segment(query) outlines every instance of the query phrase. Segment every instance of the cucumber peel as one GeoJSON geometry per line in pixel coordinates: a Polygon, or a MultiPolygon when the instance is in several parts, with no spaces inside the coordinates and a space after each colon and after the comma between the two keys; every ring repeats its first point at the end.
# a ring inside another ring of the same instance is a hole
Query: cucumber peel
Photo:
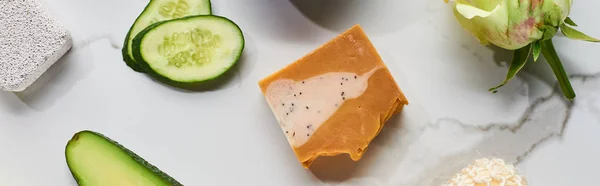
{"type": "Polygon", "coordinates": [[[122,145],[115,141],[97,132],[85,130],[76,133],[68,143],[65,149],[66,161],[71,172],[78,185],[83,186],[131,185],[176,186],[183,186],[179,182],[122,145]]]}
{"type": "Polygon", "coordinates": [[[179,18],[194,15],[208,15],[212,14],[210,0],[151,0],[147,5],[142,12],[136,19],[134,23],[130,28],[125,39],[122,51],[123,60],[129,67],[138,72],[143,72],[142,70],[135,60],[132,53],[132,41],[138,33],[147,27],[157,22],[167,20],[179,18]]]}
{"type": "Polygon", "coordinates": [[[133,55],[135,60],[142,70],[159,80],[170,85],[183,86],[189,85],[193,86],[214,80],[222,75],[235,65],[241,56],[245,44],[243,34],[240,28],[232,21],[224,17],[212,15],[197,15],[158,22],[144,29],[133,39],[132,48],[133,55]]]}

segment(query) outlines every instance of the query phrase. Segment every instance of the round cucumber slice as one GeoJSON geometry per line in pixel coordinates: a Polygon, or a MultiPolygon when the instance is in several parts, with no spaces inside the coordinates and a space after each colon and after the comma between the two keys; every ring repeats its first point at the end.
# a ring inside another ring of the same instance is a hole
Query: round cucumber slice
{"type": "Polygon", "coordinates": [[[137,18],[127,34],[122,51],[123,59],[127,65],[135,71],[142,72],[142,70],[134,59],[132,52],[132,41],[138,33],[147,27],[159,21],[169,20],[194,15],[211,15],[211,4],[210,0],[151,0],[140,15],[137,18]]]}
{"type": "Polygon", "coordinates": [[[136,61],[141,67],[145,71],[161,80],[171,83],[182,85],[199,83],[215,79],[223,74],[233,66],[239,59],[244,48],[244,37],[240,28],[232,21],[224,17],[212,15],[200,15],[159,22],[152,25],[140,32],[133,40],[133,55],[136,61]]]}

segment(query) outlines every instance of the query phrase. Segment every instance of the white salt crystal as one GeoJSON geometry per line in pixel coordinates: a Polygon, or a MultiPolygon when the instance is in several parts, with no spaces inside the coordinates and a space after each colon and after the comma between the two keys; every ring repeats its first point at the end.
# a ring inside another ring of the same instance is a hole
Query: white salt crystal
{"type": "Polygon", "coordinates": [[[41,76],[44,72],[70,49],[72,45],[72,39],[70,34],[44,7],[42,3],[37,0],[0,0],[0,90],[9,91],[23,91],[41,76]]]}

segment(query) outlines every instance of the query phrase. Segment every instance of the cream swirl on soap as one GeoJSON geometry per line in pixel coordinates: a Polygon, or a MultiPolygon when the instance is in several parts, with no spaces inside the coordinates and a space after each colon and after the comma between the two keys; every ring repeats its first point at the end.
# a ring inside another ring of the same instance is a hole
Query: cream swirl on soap
{"type": "Polygon", "coordinates": [[[336,112],[345,101],[355,98],[360,97],[368,87],[368,79],[381,67],[377,67],[362,75],[346,72],[331,72],[309,78],[304,80],[296,81],[289,79],[281,79],[273,82],[267,87],[266,94],[267,101],[286,136],[290,144],[294,147],[298,147],[307,142],[315,131],[329,118],[336,112]]]}

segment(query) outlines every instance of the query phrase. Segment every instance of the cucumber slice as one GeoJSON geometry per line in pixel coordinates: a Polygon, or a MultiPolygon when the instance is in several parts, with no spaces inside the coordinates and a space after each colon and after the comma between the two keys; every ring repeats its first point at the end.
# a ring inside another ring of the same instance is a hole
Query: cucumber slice
{"type": "Polygon", "coordinates": [[[151,186],[181,186],[182,184],[177,181],[125,147],[105,136],[96,132],[86,130],[76,133],[68,143],[65,150],[66,159],[69,168],[78,185],[83,186],[117,186],[122,185],[151,186]]]}
{"type": "Polygon", "coordinates": [[[201,15],[199,16],[192,16],[156,23],[145,29],[137,35],[133,41],[133,52],[135,59],[145,71],[157,78],[157,79],[173,85],[192,85],[205,82],[216,79],[232,67],[239,59],[244,48],[244,37],[240,28],[232,21],[224,17],[212,15],[201,15]]]}
{"type": "Polygon", "coordinates": [[[126,35],[124,46],[122,50],[123,59],[127,65],[137,72],[142,72],[141,69],[133,57],[132,52],[132,41],[138,33],[147,27],[157,22],[193,15],[211,15],[211,4],[210,0],[151,0],[140,15],[138,17],[128,32],[127,37],[126,35]]]}

